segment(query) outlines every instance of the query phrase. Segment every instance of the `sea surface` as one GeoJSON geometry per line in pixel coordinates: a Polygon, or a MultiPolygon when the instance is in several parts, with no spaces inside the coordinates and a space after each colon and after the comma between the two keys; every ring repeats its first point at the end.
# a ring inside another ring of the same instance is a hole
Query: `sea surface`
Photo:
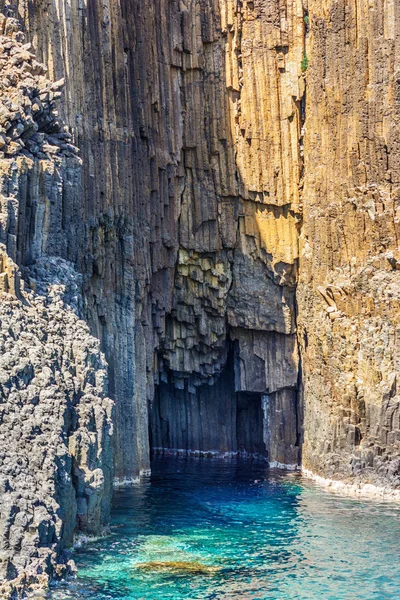
{"type": "Polygon", "coordinates": [[[77,578],[56,586],[49,594],[49,600],[205,600],[261,599],[276,600],[400,600],[400,505],[371,501],[364,502],[331,494],[297,474],[272,471],[261,464],[218,459],[186,459],[171,458],[154,460],[151,476],[139,484],[115,493],[110,535],[90,542],[74,551],[74,558],[78,566],[77,578]]]}

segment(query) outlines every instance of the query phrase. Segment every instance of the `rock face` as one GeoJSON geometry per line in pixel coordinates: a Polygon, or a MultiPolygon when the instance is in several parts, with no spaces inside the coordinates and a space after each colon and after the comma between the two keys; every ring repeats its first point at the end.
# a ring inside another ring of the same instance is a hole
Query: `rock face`
{"type": "Polygon", "coordinates": [[[107,385],[106,364],[99,351],[99,343],[91,336],[87,327],[77,316],[81,281],[71,265],[60,259],[47,258],[36,262],[31,281],[37,282],[37,290],[23,293],[19,298],[3,293],[0,304],[0,390],[1,394],[0,413],[0,596],[6,599],[11,592],[17,597],[27,588],[44,587],[51,577],[67,575],[74,565],[65,549],[71,545],[75,529],[96,535],[108,521],[111,496],[112,470],[112,402],[106,397],[107,385]]]}
{"type": "MultiPolygon", "coordinates": [[[[36,387],[57,386],[57,408],[49,402],[40,408],[67,458],[60,467],[55,457],[47,485],[53,486],[45,519],[52,545],[43,560],[49,575],[69,542],[78,514],[78,525],[96,530],[106,515],[111,473],[109,393],[115,403],[115,477],[128,482],[150,467],[150,451],[243,452],[260,454],[273,465],[303,465],[324,476],[395,486],[400,485],[399,310],[399,110],[399,8],[389,0],[165,0],[17,1],[14,7],[0,0],[0,94],[1,258],[0,290],[4,293],[5,345],[12,316],[27,324],[34,348],[42,342],[43,323],[52,330],[59,311],[63,325],[55,325],[47,367],[54,373],[36,387]],[[65,474],[66,493],[58,492],[56,469],[65,474]],[[94,340],[98,340],[108,363],[108,393],[106,387],[106,365],[94,340]],[[24,46],[16,14],[32,46],[24,46]],[[78,354],[73,347],[72,336],[80,342],[78,354]]],[[[29,407],[29,379],[43,363],[32,363],[17,390],[28,399],[3,402],[15,419],[22,419],[19,402],[29,407]]],[[[15,534],[4,534],[7,562],[21,551],[9,541],[15,534]]],[[[22,361],[21,333],[17,337],[15,365],[22,361]]],[[[28,572],[25,551],[15,568],[28,572]]],[[[6,566],[6,579],[20,574],[6,566]]]]}
{"type": "Polygon", "coordinates": [[[307,110],[305,144],[304,217],[301,239],[300,279],[297,295],[299,306],[298,323],[303,362],[304,429],[303,464],[317,473],[336,478],[355,476],[370,482],[400,486],[400,412],[399,377],[400,343],[399,314],[400,286],[399,238],[400,234],[400,163],[399,30],[400,16],[398,4],[381,0],[363,1],[347,6],[344,2],[318,1],[309,1],[310,27],[307,43],[309,66],[307,73],[307,110]]]}
{"type": "Polygon", "coordinates": [[[44,67],[37,62],[28,45],[22,45],[23,37],[16,19],[0,15],[0,136],[2,148],[0,154],[0,515],[0,597],[23,598],[26,590],[45,586],[51,578],[68,574],[74,567],[67,551],[77,530],[97,535],[109,518],[113,468],[111,436],[113,402],[107,397],[108,385],[107,365],[96,340],[79,316],[83,314],[82,277],[64,257],[68,256],[67,240],[74,222],[68,222],[69,211],[75,212],[80,189],[78,184],[81,165],[66,129],[58,118],[54,106],[62,82],[52,83],[46,78],[44,67]]]}
{"type": "MultiPolygon", "coordinates": [[[[116,402],[116,478],[130,480],[149,467],[148,404],[153,428],[163,429],[154,419],[175,389],[186,398],[169,418],[175,428],[192,416],[192,423],[200,423],[204,411],[218,411],[205,391],[216,384],[227,368],[232,374],[235,393],[256,396],[258,411],[265,395],[268,406],[285,405],[290,414],[272,411],[270,417],[269,460],[295,464],[299,454],[297,390],[298,353],[295,332],[295,301],[303,162],[301,144],[305,82],[302,66],[305,22],[302,2],[242,2],[205,0],[121,2],[117,0],[95,0],[86,6],[57,0],[36,4],[22,0],[17,8],[40,59],[48,65],[52,79],[66,78],[66,92],[62,100],[62,115],[71,128],[83,161],[82,198],[82,230],[69,241],[69,256],[84,275],[85,314],[93,334],[100,340],[109,364],[110,393],[116,402]],[[290,443],[281,433],[290,428],[290,443]],[[198,407],[207,402],[201,415],[198,407]]],[[[185,449],[203,434],[186,430],[180,434],[185,449]]],[[[236,413],[227,427],[235,428],[236,413]]],[[[178,441],[166,438],[167,446],[178,441]]]]}

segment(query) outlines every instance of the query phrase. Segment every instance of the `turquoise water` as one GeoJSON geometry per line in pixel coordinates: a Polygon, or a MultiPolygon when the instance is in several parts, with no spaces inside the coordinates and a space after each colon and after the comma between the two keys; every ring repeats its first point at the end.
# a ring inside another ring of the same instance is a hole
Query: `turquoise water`
{"type": "Polygon", "coordinates": [[[48,597],[52,600],[150,600],[213,599],[358,600],[400,599],[400,506],[387,503],[362,502],[329,494],[295,474],[270,473],[264,466],[211,459],[161,459],[154,462],[152,476],[142,484],[118,492],[115,498],[110,535],[75,551],[74,556],[79,568],[77,579],[54,589],[48,597]]]}

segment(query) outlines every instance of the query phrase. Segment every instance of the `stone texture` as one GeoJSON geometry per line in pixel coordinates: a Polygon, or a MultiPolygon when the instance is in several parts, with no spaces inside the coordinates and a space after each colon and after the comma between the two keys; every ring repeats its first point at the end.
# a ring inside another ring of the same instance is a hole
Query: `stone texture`
{"type": "MultiPolygon", "coordinates": [[[[131,481],[150,466],[149,426],[153,449],[260,453],[273,464],[302,464],[323,476],[399,487],[399,206],[399,8],[388,0],[92,0],[88,3],[63,0],[16,0],[16,12],[0,0],[7,17],[0,18],[0,241],[3,245],[0,291],[16,295],[21,319],[44,302],[50,323],[54,293],[40,291],[40,278],[59,289],[60,276],[48,279],[40,270],[45,260],[79,283],[74,302],[108,361],[109,394],[115,401],[115,475],[119,481],[131,481]],[[14,14],[19,15],[32,48],[25,45],[14,14]],[[66,92],[58,100],[63,78],[66,92]],[[30,308],[22,302],[30,294],[30,308]]],[[[63,427],[71,455],[79,456],[81,481],[74,489],[79,525],[89,527],[103,518],[99,491],[91,509],[86,478],[100,491],[108,448],[106,390],[98,386],[82,415],[83,432],[63,427]],[[103,405],[94,433],[105,442],[104,451],[93,437],[85,414],[103,405]]],[[[65,544],[55,522],[54,553],[46,562],[49,575],[65,544]]],[[[85,328],[82,337],[94,353],[93,374],[106,368],[85,328]]],[[[76,510],[72,506],[63,525],[71,534],[76,510]]],[[[78,327],[67,306],[61,309],[70,327],[78,327]]],[[[68,336],[55,344],[69,356],[68,336]]],[[[60,394],[69,390],[61,365],[60,394]]]]}
{"type": "Polygon", "coordinates": [[[65,258],[74,226],[80,215],[75,212],[80,195],[81,162],[66,128],[58,117],[54,102],[58,97],[62,82],[53,83],[45,77],[45,69],[23,43],[23,36],[14,18],[0,14],[0,136],[3,141],[0,156],[0,576],[0,597],[23,598],[28,589],[43,588],[51,578],[63,576],[73,571],[74,565],[67,550],[76,531],[99,534],[109,518],[113,468],[111,436],[113,402],[107,397],[108,383],[107,365],[96,340],[80,317],[83,313],[82,277],[65,258]],[[68,222],[69,208],[75,217],[68,222]]]}
{"type": "Polygon", "coordinates": [[[400,400],[398,384],[400,348],[399,309],[400,290],[399,251],[400,220],[399,183],[400,174],[398,77],[399,73],[400,15],[397,3],[374,0],[347,3],[309,0],[309,14],[306,133],[305,138],[304,217],[301,238],[300,280],[297,295],[299,306],[298,324],[303,364],[304,431],[303,465],[322,476],[398,487],[400,483],[400,400]]]}
{"type": "MultiPolygon", "coordinates": [[[[94,335],[100,340],[109,364],[110,393],[116,402],[116,478],[130,480],[149,467],[148,422],[147,405],[152,405],[159,379],[180,389],[201,389],[220,376],[227,361],[232,328],[247,330],[265,338],[265,346],[272,332],[288,335],[295,346],[295,287],[297,270],[300,197],[303,164],[301,144],[304,96],[304,74],[300,68],[304,51],[304,16],[302,0],[241,2],[230,0],[202,0],[125,2],[121,0],[96,0],[86,5],[57,0],[34,3],[24,0],[16,3],[31,42],[55,81],[65,77],[66,89],[60,112],[71,128],[83,162],[81,215],[84,232],[70,238],[68,257],[85,276],[85,315],[94,335]]],[[[238,346],[248,362],[252,354],[252,334],[238,346]]],[[[292,373],[278,384],[295,391],[298,379],[292,373]]]]}
{"type": "Polygon", "coordinates": [[[99,343],[91,336],[87,327],[77,316],[80,297],[81,279],[70,264],[62,260],[49,257],[35,263],[31,279],[37,286],[35,291],[24,291],[19,298],[3,291],[0,303],[0,550],[0,594],[2,598],[22,597],[25,590],[45,586],[50,578],[64,576],[75,568],[66,549],[71,545],[75,530],[98,534],[109,518],[112,477],[112,402],[107,397],[107,366],[99,350],[99,343]]]}

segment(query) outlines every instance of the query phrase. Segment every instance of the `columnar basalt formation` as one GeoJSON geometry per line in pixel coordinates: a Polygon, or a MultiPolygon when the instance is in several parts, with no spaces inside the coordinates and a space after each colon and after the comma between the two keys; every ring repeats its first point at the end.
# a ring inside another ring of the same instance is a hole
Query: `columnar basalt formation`
{"type": "MultiPolygon", "coordinates": [[[[4,296],[5,345],[10,317],[31,323],[32,346],[42,343],[43,327],[52,329],[57,306],[64,322],[51,339],[50,379],[37,384],[40,389],[56,384],[60,402],[49,428],[65,447],[66,498],[76,498],[63,508],[53,472],[49,472],[50,495],[64,512],[59,519],[53,505],[46,508],[52,547],[44,560],[50,576],[76,526],[98,529],[107,512],[110,477],[110,396],[115,402],[115,478],[129,482],[150,467],[150,443],[154,450],[253,452],[278,465],[303,465],[325,476],[399,486],[399,464],[399,242],[399,7],[388,0],[100,0],[0,1],[0,92],[1,258],[0,289],[4,296]],[[16,17],[20,18],[31,46],[24,44],[16,17]],[[77,355],[71,338],[83,339],[77,355]]],[[[6,561],[18,553],[5,526],[6,561]]],[[[5,403],[17,420],[21,402],[12,398],[5,403]]],[[[17,569],[28,572],[27,555],[23,553],[17,569]]],[[[5,567],[6,578],[15,580],[13,567],[5,567]]],[[[44,367],[40,361],[31,365],[29,373],[44,367]]],[[[22,394],[31,381],[23,374],[22,394]]],[[[55,411],[50,401],[40,411],[55,411]]]]}
{"type": "Polygon", "coordinates": [[[338,478],[357,476],[364,481],[400,486],[400,399],[398,386],[400,351],[399,305],[400,295],[400,159],[399,138],[400,134],[399,89],[400,8],[396,2],[368,0],[351,3],[310,0],[309,15],[306,133],[305,140],[304,221],[301,238],[301,266],[298,292],[299,310],[298,328],[303,360],[304,433],[303,462],[306,467],[327,477],[338,478]]]}
{"type": "Polygon", "coordinates": [[[75,201],[81,196],[78,185],[82,165],[75,147],[70,142],[71,137],[56,112],[54,104],[63,82],[52,83],[45,75],[45,68],[37,62],[28,45],[23,44],[23,37],[16,19],[0,14],[0,296],[0,597],[22,598],[28,589],[45,586],[51,578],[68,574],[74,567],[67,550],[76,531],[98,534],[109,519],[113,468],[111,436],[113,403],[107,396],[108,381],[107,366],[97,340],[90,334],[88,326],[79,318],[83,313],[82,278],[67,257],[67,237],[74,223],[66,222],[72,214],[77,218],[75,201]]]}
{"type": "MultiPolygon", "coordinates": [[[[18,9],[40,58],[48,65],[53,79],[67,78],[62,113],[72,130],[83,160],[83,201],[84,243],[77,249],[76,266],[85,276],[86,315],[94,335],[100,339],[109,363],[110,393],[116,401],[116,478],[128,481],[149,466],[147,401],[152,408],[162,389],[188,389],[187,404],[194,410],[204,385],[212,385],[223,373],[232,344],[239,356],[235,362],[235,392],[264,395],[289,397],[290,423],[297,423],[297,347],[295,335],[295,290],[298,254],[298,232],[303,161],[301,147],[304,76],[301,66],[304,50],[304,14],[302,2],[248,2],[188,0],[183,2],[143,2],[95,1],[80,6],[61,1],[34,4],[21,0],[18,9]],[[290,369],[271,374],[272,347],[281,366],[287,361],[290,369]],[[265,374],[246,378],[255,362],[265,374]]],[[[270,459],[285,463],[298,462],[298,431],[292,431],[289,445],[278,432],[284,429],[281,415],[275,424],[274,412],[270,422],[280,446],[270,448],[270,459]]]]}

